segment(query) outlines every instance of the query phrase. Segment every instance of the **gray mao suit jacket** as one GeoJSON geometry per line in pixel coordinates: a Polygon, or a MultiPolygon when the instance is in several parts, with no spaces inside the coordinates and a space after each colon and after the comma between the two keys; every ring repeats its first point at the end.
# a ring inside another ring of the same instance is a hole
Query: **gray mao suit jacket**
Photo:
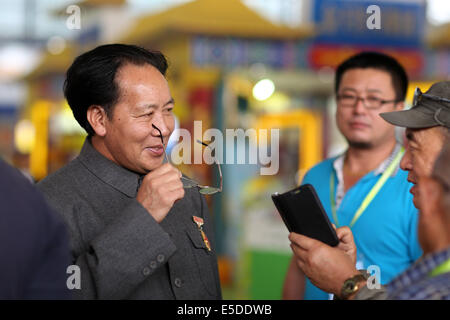
{"type": "Polygon", "coordinates": [[[87,138],[80,155],[64,167],[38,183],[38,187],[52,207],[61,214],[67,225],[70,235],[73,263],[79,266],[81,271],[81,289],[74,289],[74,296],[79,299],[222,299],[214,243],[213,227],[205,200],[197,189],[187,189],[184,198],[176,202],[162,223],[157,223],[148,212],[135,198],[139,187],[139,175],[115,164],[96,151],[87,138]],[[204,219],[203,229],[212,245],[212,251],[208,250],[197,225],[193,220],[193,215],[204,219]]]}

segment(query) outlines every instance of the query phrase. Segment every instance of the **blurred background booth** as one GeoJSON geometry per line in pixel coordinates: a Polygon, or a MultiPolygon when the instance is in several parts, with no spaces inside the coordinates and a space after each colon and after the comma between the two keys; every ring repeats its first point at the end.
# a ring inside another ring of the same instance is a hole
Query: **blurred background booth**
{"type": "MultiPolygon", "coordinates": [[[[207,131],[214,128],[223,135],[223,152],[221,156],[224,192],[206,198],[215,222],[219,266],[224,298],[233,299],[280,299],[284,278],[291,253],[287,237],[288,233],[270,198],[272,193],[285,191],[298,185],[307,170],[326,157],[336,155],[346,149],[346,143],[335,126],[334,73],[336,66],[351,55],[364,50],[380,51],[393,55],[406,69],[411,81],[407,99],[410,105],[414,88],[418,85],[425,92],[432,82],[448,79],[450,72],[450,5],[443,1],[410,0],[371,1],[363,0],[180,0],[162,1],[118,0],[46,1],[22,0],[12,4],[0,3],[0,26],[2,30],[0,50],[0,155],[19,168],[31,179],[37,181],[60,168],[77,156],[86,135],[74,119],[71,111],[64,99],[62,89],[66,70],[78,55],[101,44],[118,42],[139,45],[149,49],[162,51],[169,60],[168,80],[175,102],[176,127],[188,130],[193,137],[208,140],[207,131]],[[373,4],[379,5],[381,15],[381,29],[372,29],[366,24],[371,15],[366,9],[373,4]],[[262,169],[277,165],[276,173],[267,175],[261,174],[262,169]],[[271,159],[271,163],[262,163],[261,147],[271,159]],[[23,24],[23,32],[13,31],[23,24]],[[2,19],[4,12],[11,13],[2,19]]],[[[217,169],[204,163],[176,165],[186,174],[209,185],[217,185],[219,181],[217,169]]],[[[173,135],[167,148],[170,154],[181,137],[173,135]]]]}

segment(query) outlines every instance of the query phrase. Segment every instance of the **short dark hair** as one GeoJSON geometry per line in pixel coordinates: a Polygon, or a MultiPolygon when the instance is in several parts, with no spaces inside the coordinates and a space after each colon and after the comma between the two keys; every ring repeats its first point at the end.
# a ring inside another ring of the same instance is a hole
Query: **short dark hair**
{"type": "Polygon", "coordinates": [[[98,105],[104,108],[108,117],[111,118],[114,106],[117,102],[119,97],[119,89],[115,79],[117,73],[120,67],[128,63],[138,65],[150,64],[158,70],[165,76],[168,66],[167,60],[163,54],[157,51],[150,51],[134,45],[117,44],[102,45],[77,57],[67,71],[64,86],[64,95],[77,121],[87,132],[90,137],[95,133],[87,120],[87,111],[90,106],[94,105],[98,105]]]}
{"type": "Polygon", "coordinates": [[[382,53],[374,52],[361,52],[349,58],[339,65],[336,71],[335,78],[335,91],[337,94],[343,74],[348,70],[362,68],[364,69],[371,68],[384,71],[390,74],[392,80],[392,84],[396,94],[396,100],[401,101],[405,100],[408,83],[408,78],[406,72],[397,60],[392,57],[382,53]]]}

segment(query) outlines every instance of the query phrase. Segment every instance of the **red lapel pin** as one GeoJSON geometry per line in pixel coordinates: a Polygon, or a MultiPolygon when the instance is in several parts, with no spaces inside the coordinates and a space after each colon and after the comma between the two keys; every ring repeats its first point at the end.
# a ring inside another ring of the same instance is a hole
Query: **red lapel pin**
{"type": "Polygon", "coordinates": [[[204,221],[202,218],[195,216],[193,216],[193,220],[196,224],[201,234],[203,240],[209,252],[211,249],[210,243],[206,235],[203,230],[204,221]]]}

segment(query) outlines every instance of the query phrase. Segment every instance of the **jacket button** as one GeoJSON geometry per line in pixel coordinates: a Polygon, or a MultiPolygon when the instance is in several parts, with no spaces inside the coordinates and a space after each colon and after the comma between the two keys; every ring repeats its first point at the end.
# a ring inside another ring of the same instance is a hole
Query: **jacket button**
{"type": "Polygon", "coordinates": [[[142,271],[142,272],[144,276],[148,276],[150,273],[150,269],[148,267],[144,267],[142,271]]]}
{"type": "Polygon", "coordinates": [[[165,257],[165,256],[161,254],[157,256],[157,260],[160,264],[161,263],[164,261],[165,257]]]}
{"type": "Polygon", "coordinates": [[[155,269],[157,267],[157,263],[155,261],[151,261],[150,263],[150,267],[153,269],[155,269]]]}
{"type": "Polygon", "coordinates": [[[182,285],[182,280],[179,278],[175,278],[174,283],[176,287],[180,288],[182,285]]]}

